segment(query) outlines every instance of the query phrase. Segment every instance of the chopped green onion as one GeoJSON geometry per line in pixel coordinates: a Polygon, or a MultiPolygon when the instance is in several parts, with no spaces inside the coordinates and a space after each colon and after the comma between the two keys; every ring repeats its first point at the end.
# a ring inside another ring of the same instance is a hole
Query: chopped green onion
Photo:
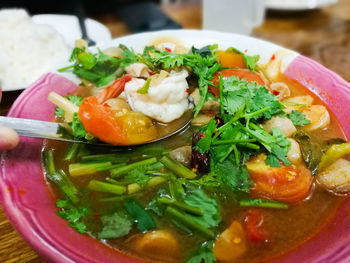
{"type": "Polygon", "coordinates": [[[122,167],[116,168],[111,170],[111,175],[113,178],[127,173],[135,168],[139,166],[152,164],[157,162],[157,158],[153,157],[148,159],[136,162],[133,163],[122,167]]]}
{"type": "Polygon", "coordinates": [[[172,205],[172,206],[180,209],[190,213],[196,215],[200,216],[203,215],[203,212],[201,208],[192,206],[182,202],[166,197],[162,196],[164,197],[159,197],[157,198],[157,202],[168,205],[172,205]]]}
{"type": "Polygon", "coordinates": [[[51,174],[56,172],[54,161],[53,155],[53,151],[51,150],[47,150],[49,151],[44,151],[43,154],[44,165],[46,170],[48,174],[51,174]]]}
{"type": "Polygon", "coordinates": [[[109,167],[111,166],[111,162],[100,162],[98,163],[78,163],[70,164],[69,167],[69,172],[71,176],[75,176],[92,174],[97,172],[99,168],[101,169],[105,167],[109,167]]]}
{"type": "Polygon", "coordinates": [[[120,195],[125,193],[126,191],[126,187],[124,186],[114,184],[103,182],[96,180],[91,180],[87,186],[90,190],[99,192],[110,193],[120,195]]]}
{"type": "Polygon", "coordinates": [[[63,193],[71,202],[75,204],[79,201],[78,196],[78,191],[77,189],[69,178],[64,172],[63,170],[59,170],[58,172],[52,173],[47,175],[48,179],[57,185],[58,187],[63,193]]]}
{"type": "Polygon", "coordinates": [[[133,193],[135,194],[131,194],[119,196],[110,197],[106,198],[102,198],[97,201],[102,202],[120,202],[136,196],[140,195],[140,193],[133,193]]]}
{"type": "Polygon", "coordinates": [[[197,221],[192,219],[192,218],[176,209],[170,206],[168,206],[165,211],[165,215],[172,220],[174,220],[179,222],[185,226],[198,232],[207,238],[214,238],[214,232],[198,223],[197,221]]]}
{"type": "Polygon", "coordinates": [[[196,178],[196,174],[194,172],[183,165],[170,159],[169,157],[165,156],[163,156],[160,160],[160,162],[164,164],[164,166],[174,173],[175,175],[188,179],[192,179],[196,178]]]}
{"type": "Polygon", "coordinates": [[[166,178],[165,178],[161,176],[155,176],[150,179],[145,187],[143,187],[137,183],[133,183],[128,185],[127,187],[129,195],[130,194],[132,194],[141,190],[144,188],[146,188],[158,185],[166,181],[166,178]]]}
{"type": "Polygon", "coordinates": [[[129,158],[126,154],[115,153],[113,154],[104,154],[90,155],[84,156],[80,159],[84,162],[92,161],[95,162],[101,161],[106,162],[108,161],[114,163],[120,163],[127,162],[129,158]]]}
{"type": "Polygon", "coordinates": [[[265,199],[243,199],[239,201],[240,206],[247,207],[261,207],[268,208],[283,209],[287,209],[289,208],[289,204],[288,203],[271,200],[265,199]]]}
{"type": "Polygon", "coordinates": [[[75,158],[76,158],[78,154],[82,144],[78,143],[71,143],[68,148],[64,157],[64,160],[67,161],[71,161],[75,158]]]}

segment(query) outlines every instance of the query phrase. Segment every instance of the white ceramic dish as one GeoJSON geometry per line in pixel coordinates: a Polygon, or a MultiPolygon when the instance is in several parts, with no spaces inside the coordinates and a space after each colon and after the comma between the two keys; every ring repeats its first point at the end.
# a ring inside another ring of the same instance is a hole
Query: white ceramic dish
{"type": "MultiPolygon", "coordinates": [[[[81,31],[77,17],[72,15],[43,14],[39,15],[34,15],[32,18],[35,23],[40,24],[46,24],[51,26],[60,33],[63,37],[65,41],[69,46],[74,47],[75,43],[75,40],[81,38],[81,31]]],[[[95,20],[87,18],[85,22],[88,36],[97,43],[103,41],[108,41],[112,39],[111,34],[107,27],[95,20]]]]}
{"type": "MultiPolygon", "coordinates": [[[[32,17],[33,21],[38,24],[45,24],[50,26],[54,28],[57,32],[61,34],[63,38],[67,45],[73,48],[75,44],[75,40],[81,38],[81,32],[77,17],[72,15],[59,15],[44,14],[40,15],[36,15],[32,17]]],[[[107,27],[100,23],[92,19],[88,18],[86,20],[86,25],[88,36],[97,43],[111,40],[111,34],[107,27]]],[[[62,58],[62,61],[56,63],[52,65],[51,69],[47,72],[43,72],[44,74],[50,72],[57,73],[56,69],[61,67],[67,60],[66,58],[62,58]]],[[[10,91],[19,90],[27,88],[23,86],[6,86],[2,87],[2,91],[10,91]]],[[[62,75],[74,81],[77,79],[64,73],[62,75]]]]}
{"type": "Polygon", "coordinates": [[[266,8],[276,10],[293,11],[297,11],[310,10],[319,8],[332,4],[336,3],[338,0],[265,0],[265,4],[266,8]]]}

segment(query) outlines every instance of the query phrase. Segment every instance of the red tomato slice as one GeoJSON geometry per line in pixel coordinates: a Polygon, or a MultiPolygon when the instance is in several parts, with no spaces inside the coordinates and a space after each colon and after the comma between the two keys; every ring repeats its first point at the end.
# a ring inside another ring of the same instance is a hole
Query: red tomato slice
{"type": "Polygon", "coordinates": [[[99,103],[96,97],[91,96],[84,99],[80,107],[79,106],[78,116],[86,130],[102,141],[110,144],[119,145],[132,145],[150,141],[158,137],[158,132],[154,124],[151,119],[139,112],[128,111],[119,115],[114,112],[110,107],[107,107],[99,103]]]}
{"type": "Polygon", "coordinates": [[[128,140],[128,136],[123,130],[122,123],[116,118],[114,113],[109,108],[99,104],[96,97],[91,96],[85,98],[79,108],[78,117],[81,121],[85,129],[90,133],[102,141],[112,144],[118,145],[122,144],[126,144],[128,140]]]}
{"type": "MultiPolygon", "coordinates": [[[[217,71],[213,76],[212,83],[216,86],[219,84],[219,77],[221,73],[223,78],[232,76],[236,76],[240,78],[238,79],[243,79],[243,78],[250,82],[256,81],[259,85],[265,85],[268,83],[265,83],[264,79],[259,73],[250,71],[247,69],[224,69],[226,70],[217,71]]],[[[214,95],[219,98],[220,94],[219,91],[219,87],[216,87],[210,85],[209,88],[210,92],[214,95]]]]}
{"type": "Polygon", "coordinates": [[[266,156],[265,154],[260,154],[247,162],[246,165],[252,180],[253,180],[254,184],[252,191],[253,196],[265,198],[279,201],[292,202],[297,202],[306,198],[309,193],[313,180],[310,170],[303,166],[298,166],[293,165],[287,166],[284,165],[280,168],[274,168],[270,167],[265,164],[266,156]]]}
{"type": "Polygon", "coordinates": [[[247,233],[249,238],[252,242],[266,242],[268,241],[266,233],[262,227],[263,221],[264,221],[263,216],[260,209],[249,209],[246,216],[244,221],[245,221],[247,233]]]}

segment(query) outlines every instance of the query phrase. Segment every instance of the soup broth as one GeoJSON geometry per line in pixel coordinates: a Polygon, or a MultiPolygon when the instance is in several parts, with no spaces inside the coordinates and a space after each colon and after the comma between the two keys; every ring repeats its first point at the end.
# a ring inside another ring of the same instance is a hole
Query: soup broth
{"type": "MultiPolygon", "coordinates": [[[[333,195],[322,188],[314,181],[309,195],[305,200],[290,205],[288,210],[257,208],[264,217],[263,225],[268,239],[264,242],[257,242],[247,241],[247,250],[234,262],[256,262],[275,257],[296,248],[317,234],[332,218],[338,207],[345,197],[333,195]]],[[[120,238],[102,240],[106,245],[126,253],[149,261],[174,262],[185,261],[193,251],[195,247],[199,247],[205,239],[199,235],[187,233],[170,223],[168,219],[158,216],[151,212],[156,220],[157,228],[169,231],[179,243],[178,253],[171,259],[166,255],[139,252],[135,247],[135,243],[140,233],[135,226],[128,235],[120,238]]],[[[102,180],[109,175],[108,170],[87,175],[69,177],[80,192],[81,204],[92,208],[92,214],[84,220],[87,226],[88,234],[98,239],[98,234],[101,229],[101,223],[99,219],[101,215],[112,213],[122,207],[122,200],[114,199],[102,201],[100,199],[112,197],[111,195],[87,190],[88,183],[93,179],[102,180]]],[[[218,234],[231,225],[233,218],[244,224],[247,212],[250,208],[242,207],[237,204],[237,196],[224,193],[217,192],[213,194],[218,198],[222,222],[219,226],[218,234]]],[[[191,145],[193,131],[197,130],[196,126],[192,127],[181,133],[156,144],[171,150],[184,145],[191,145]]],[[[331,113],[331,125],[326,129],[312,132],[313,138],[318,141],[322,141],[332,138],[345,138],[337,119],[331,113]]],[[[68,167],[69,162],[64,160],[64,155],[69,145],[59,142],[48,141],[43,150],[54,149],[55,155],[56,169],[62,169],[69,175],[68,167]]],[[[289,86],[291,93],[290,97],[308,94],[314,98],[316,104],[324,105],[321,101],[298,83],[280,74],[279,81],[285,82],[289,86]]],[[[135,194],[133,198],[146,206],[154,197],[159,189],[168,189],[168,181],[135,194]]],[[[110,149],[88,149],[87,152],[95,154],[115,152],[110,149]]],[[[48,182],[57,200],[64,198],[61,192],[52,184],[48,182]]],[[[129,151],[125,154],[129,154],[135,151],[142,151],[148,147],[129,151]]]]}

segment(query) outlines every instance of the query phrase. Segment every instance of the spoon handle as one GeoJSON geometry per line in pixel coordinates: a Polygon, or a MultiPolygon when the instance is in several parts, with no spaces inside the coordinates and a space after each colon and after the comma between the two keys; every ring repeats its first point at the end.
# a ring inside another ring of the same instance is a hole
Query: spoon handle
{"type": "Polygon", "coordinates": [[[14,129],[20,136],[29,137],[43,138],[64,141],[75,142],[75,140],[64,138],[58,132],[60,127],[60,123],[43,121],[28,119],[18,118],[6,117],[0,116],[0,125],[8,127],[14,129]]]}

